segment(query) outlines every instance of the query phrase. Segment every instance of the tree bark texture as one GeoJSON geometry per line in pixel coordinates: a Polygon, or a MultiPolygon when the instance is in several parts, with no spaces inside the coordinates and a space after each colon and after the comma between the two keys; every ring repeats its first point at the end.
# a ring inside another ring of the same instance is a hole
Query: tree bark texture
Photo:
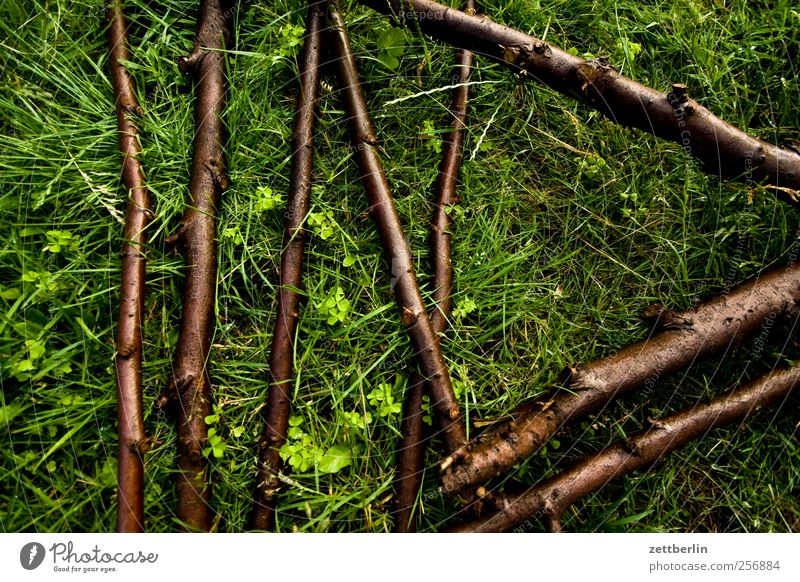
{"type": "Polygon", "coordinates": [[[212,389],[208,372],[209,350],[214,325],[215,297],[217,269],[216,237],[217,209],[221,195],[227,189],[228,183],[224,145],[226,133],[222,118],[225,106],[226,80],[226,57],[224,51],[230,46],[231,32],[232,2],[223,0],[201,0],[195,47],[189,55],[178,59],[180,70],[192,74],[195,85],[196,113],[196,129],[189,192],[191,199],[176,233],[168,239],[167,244],[176,244],[182,249],[186,263],[182,317],[170,391],[177,404],[178,440],[177,516],[188,530],[207,531],[211,528],[210,485],[207,474],[208,463],[203,454],[207,441],[208,429],[204,418],[212,413],[212,389]]]}
{"type": "Polygon", "coordinates": [[[614,355],[570,369],[565,390],[557,391],[534,404],[529,411],[511,421],[489,429],[445,459],[440,467],[445,492],[452,493],[479,485],[490,478],[507,472],[514,465],[535,453],[551,436],[568,422],[577,420],[601,408],[618,396],[637,390],[652,389],[658,381],[710,355],[727,351],[736,343],[765,329],[765,321],[784,316],[797,316],[800,299],[800,267],[793,264],[768,271],[687,312],[679,313],[656,309],[651,314],[657,321],[647,339],[627,347],[614,355]]]}
{"type": "Polygon", "coordinates": [[[774,371],[745,386],[733,389],[708,403],[696,405],[659,421],[653,421],[648,429],[613,445],[587,458],[550,480],[521,494],[506,497],[498,511],[486,515],[474,521],[459,526],[451,531],[464,532],[495,532],[508,531],[532,519],[542,519],[549,523],[549,531],[559,531],[561,518],[571,505],[583,497],[621,476],[637,470],[648,470],[673,451],[696,439],[703,437],[715,428],[726,424],[741,423],[761,408],[781,404],[800,382],[800,367],[795,367],[774,371]]]}
{"type": "Polygon", "coordinates": [[[147,227],[152,217],[151,203],[140,158],[139,129],[133,119],[143,113],[136,96],[133,80],[122,62],[131,59],[123,2],[112,0],[107,3],[108,35],[110,54],[109,63],[116,107],[119,148],[122,154],[122,180],[126,190],[127,204],[123,238],[119,321],[116,340],[117,402],[119,444],[118,457],[118,498],[117,531],[122,533],[143,532],[144,526],[143,477],[144,470],[142,457],[148,446],[144,428],[142,402],[142,327],[146,272],[145,248],[147,243],[147,227]]]}

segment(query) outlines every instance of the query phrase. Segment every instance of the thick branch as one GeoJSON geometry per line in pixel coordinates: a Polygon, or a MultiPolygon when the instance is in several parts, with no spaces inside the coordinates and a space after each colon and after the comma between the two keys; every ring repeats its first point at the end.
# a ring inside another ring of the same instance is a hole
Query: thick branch
{"type": "Polygon", "coordinates": [[[746,182],[760,182],[779,188],[777,192],[796,204],[800,188],[800,155],[794,150],[778,147],[750,136],[720,119],[687,95],[685,86],[676,84],[666,94],[647,87],[621,75],[603,59],[587,61],[520,31],[494,23],[487,16],[472,16],[429,0],[361,0],[365,4],[384,13],[397,16],[401,24],[410,22],[431,36],[489,57],[568,96],[575,96],[619,124],[636,128],[677,143],[702,162],[705,171],[746,182]]]}
{"type": "Polygon", "coordinates": [[[402,310],[402,320],[408,331],[418,363],[431,391],[433,408],[443,427],[443,435],[448,451],[454,451],[465,442],[465,428],[438,340],[424,307],[414,272],[412,258],[376,149],[377,140],[368,114],[354,59],[342,17],[329,2],[330,15],[332,23],[331,40],[338,64],[338,74],[346,111],[350,121],[354,152],[360,169],[361,177],[370,205],[369,211],[375,221],[391,270],[393,288],[396,300],[402,310]]]}
{"type": "Polygon", "coordinates": [[[650,428],[585,459],[552,479],[519,495],[506,497],[500,510],[458,527],[453,531],[466,532],[492,532],[507,531],[531,519],[544,519],[554,531],[560,524],[560,518],[576,501],[621,476],[640,469],[647,470],[662,460],[665,456],[695,439],[701,438],[714,428],[731,423],[741,423],[760,408],[782,403],[800,382],[800,367],[796,366],[789,369],[775,371],[743,387],[736,388],[706,404],[700,404],[653,423],[650,428]]]}
{"type": "Polygon", "coordinates": [[[310,206],[310,195],[313,176],[313,136],[319,88],[319,68],[322,39],[321,32],[324,2],[313,1],[309,3],[306,23],[306,37],[300,67],[300,87],[293,135],[291,177],[281,259],[280,286],[270,359],[270,381],[266,406],[262,413],[264,432],[259,448],[259,468],[254,508],[251,524],[251,529],[270,530],[274,529],[276,496],[281,484],[277,476],[281,468],[279,450],[286,440],[289,416],[293,367],[294,339],[299,318],[300,296],[294,289],[301,288],[306,234],[303,228],[310,206]]]}
{"type": "Polygon", "coordinates": [[[173,374],[172,386],[178,405],[178,450],[177,515],[189,530],[209,530],[211,526],[210,486],[207,482],[207,462],[202,452],[207,442],[208,431],[205,419],[212,411],[212,389],[206,367],[213,327],[216,279],[216,211],[221,196],[228,184],[224,147],[225,131],[222,119],[225,105],[226,78],[224,50],[230,45],[231,2],[222,0],[202,0],[198,22],[196,45],[190,56],[180,59],[181,69],[193,74],[195,85],[196,109],[196,130],[189,192],[191,198],[177,232],[171,239],[183,248],[186,263],[182,318],[173,374]]]}
{"type": "Polygon", "coordinates": [[[117,403],[119,443],[118,458],[118,499],[117,532],[143,532],[143,455],[146,445],[142,407],[142,328],[145,286],[145,260],[146,230],[152,215],[150,198],[145,182],[140,156],[139,130],[130,117],[142,114],[134,89],[133,81],[122,62],[130,60],[127,27],[122,1],[111,0],[106,8],[109,24],[110,70],[116,106],[119,146],[122,156],[122,178],[127,194],[127,205],[123,237],[119,322],[116,339],[117,403]]]}
{"type": "Polygon", "coordinates": [[[766,272],[701,305],[686,313],[659,312],[655,326],[646,340],[634,344],[611,356],[573,369],[566,383],[568,390],[558,391],[541,400],[528,412],[512,421],[489,430],[448,457],[441,465],[444,488],[448,493],[475,486],[494,476],[501,474],[534,453],[558,430],[567,422],[579,419],[601,408],[618,396],[635,390],[652,389],[662,378],[686,368],[696,361],[731,348],[736,342],[769,328],[776,317],[797,314],[800,300],[800,266],[791,265],[766,272]]]}
{"type": "MultiPolygon", "coordinates": [[[[458,84],[453,93],[450,109],[452,117],[451,130],[443,137],[444,149],[436,187],[438,193],[431,225],[432,280],[434,289],[433,298],[436,306],[430,313],[431,324],[436,334],[444,333],[451,313],[451,298],[453,271],[451,260],[451,231],[452,219],[448,211],[451,206],[458,203],[456,188],[462,156],[469,90],[468,84],[473,60],[472,52],[459,50],[456,56],[453,84],[458,84]]],[[[416,531],[416,520],[413,515],[413,507],[421,485],[425,446],[422,401],[424,386],[424,379],[416,373],[412,373],[404,403],[400,447],[398,451],[395,484],[397,510],[394,521],[394,530],[399,533],[408,533],[416,531]]],[[[467,0],[466,5],[468,12],[475,12],[475,0],[467,0]]]]}

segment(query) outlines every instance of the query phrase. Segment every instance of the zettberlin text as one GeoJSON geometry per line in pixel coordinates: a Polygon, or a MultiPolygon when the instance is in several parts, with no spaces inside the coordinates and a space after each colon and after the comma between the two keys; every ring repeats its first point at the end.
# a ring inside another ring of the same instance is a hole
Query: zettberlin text
{"type": "Polygon", "coordinates": [[[672,545],[654,546],[649,546],[649,553],[664,554],[704,554],[708,553],[708,547],[695,544],[690,545],[692,546],[680,546],[673,544],[672,545]]]}

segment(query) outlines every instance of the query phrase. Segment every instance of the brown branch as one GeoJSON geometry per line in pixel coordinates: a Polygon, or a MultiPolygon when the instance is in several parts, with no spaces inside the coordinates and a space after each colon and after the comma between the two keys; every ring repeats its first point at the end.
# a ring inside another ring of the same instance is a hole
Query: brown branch
{"type": "Polygon", "coordinates": [[[251,518],[251,529],[272,531],[275,523],[276,495],[282,483],[277,476],[282,466],[279,450],[286,440],[290,405],[293,365],[294,339],[299,318],[300,296],[295,290],[301,288],[306,235],[303,226],[310,207],[310,197],[313,174],[313,137],[319,89],[319,69],[322,40],[321,29],[325,2],[310,1],[306,21],[306,37],[300,67],[300,93],[298,98],[294,131],[291,139],[292,155],[291,177],[281,259],[280,288],[269,366],[270,381],[266,406],[262,413],[264,433],[259,446],[259,468],[253,514],[251,518]]]}
{"type": "Polygon", "coordinates": [[[720,119],[688,96],[685,85],[675,84],[666,94],[647,87],[621,75],[604,58],[587,61],[520,31],[494,23],[486,16],[472,16],[429,0],[361,0],[364,4],[384,13],[396,16],[400,23],[412,22],[429,35],[493,59],[568,96],[578,98],[619,124],[636,128],[677,143],[703,163],[705,171],[745,182],[763,182],[775,188],[777,194],[795,203],[799,202],[800,180],[800,155],[794,150],[778,147],[750,136],[720,119]]]}
{"type": "Polygon", "coordinates": [[[116,340],[117,405],[119,441],[118,460],[118,497],[117,532],[128,533],[144,531],[143,470],[142,456],[147,448],[142,409],[142,328],[146,272],[145,247],[147,243],[146,229],[152,217],[151,202],[140,158],[139,129],[130,117],[141,114],[142,110],[135,95],[133,80],[122,61],[130,61],[127,27],[122,0],[109,0],[107,7],[110,72],[114,93],[117,118],[119,147],[122,154],[122,178],[127,194],[127,203],[122,254],[119,322],[116,340]]]}
{"type": "Polygon", "coordinates": [[[566,384],[568,390],[556,392],[541,400],[527,413],[482,434],[447,458],[441,465],[444,490],[449,493],[476,486],[490,478],[501,474],[534,453],[568,421],[574,421],[601,408],[619,395],[637,390],[653,388],[660,379],[686,368],[696,361],[731,348],[733,344],[764,329],[765,322],[780,316],[797,314],[800,300],[800,267],[792,265],[768,271],[685,313],[660,312],[656,325],[647,338],[603,359],[580,366],[572,370],[566,384]]]}
{"type": "MultiPolygon", "coordinates": [[[[436,306],[430,313],[431,325],[436,334],[444,334],[451,312],[452,302],[451,298],[453,271],[451,260],[451,233],[452,219],[448,210],[459,201],[456,190],[458,176],[462,158],[469,92],[469,82],[473,59],[472,52],[460,50],[456,53],[454,80],[457,85],[453,93],[450,109],[452,120],[451,129],[443,138],[444,144],[443,155],[436,186],[438,195],[431,224],[432,277],[434,290],[433,299],[436,306]]],[[[412,373],[404,403],[401,430],[402,436],[398,451],[395,482],[396,506],[394,529],[396,533],[410,533],[416,531],[416,520],[413,514],[413,509],[422,481],[425,446],[422,400],[425,380],[416,373],[412,373]]],[[[476,8],[475,0],[468,0],[466,4],[467,12],[474,12],[476,8]]]]}
{"type": "Polygon", "coordinates": [[[401,438],[397,454],[394,484],[396,511],[393,522],[394,533],[414,533],[417,529],[417,518],[414,514],[413,509],[421,486],[424,466],[425,446],[425,431],[423,404],[423,396],[425,391],[424,380],[419,374],[415,373],[410,376],[409,384],[403,403],[403,416],[401,426],[401,438]]]}
{"type": "Polygon", "coordinates": [[[500,510],[458,527],[452,531],[465,532],[492,532],[507,531],[531,519],[545,519],[551,532],[560,530],[560,519],[572,504],[618,477],[640,469],[647,470],[659,462],[670,453],[691,441],[705,436],[709,431],[724,424],[741,423],[760,408],[782,403],[800,381],[800,367],[795,367],[772,372],[747,385],[732,390],[706,404],[699,404],[653,423],[650,428],[585,459],[552,479],[521,494],[506,497],[500,510]]]}
{"type": "Polygon", "coordinates": [[[330,1],[329,12],[332,23],[331,38],[333,50],[338,62],[338,75],[346,111],[350,121],[354,152],[360,171],[362,182],[370,204],[369,211],[375,221],[391,270],[393,292],[402,312],[402,321],[410,337],[419,366],[428,383],[432,398],[432,406],[442,426],[443,437],[448,451],[454,451],[465,442],[465,428],[438,340],[424,306],[414,273],[412,257],[376,150],[377,140],[369,116],[343,19],[330,1]]]}
{"type": "Polygon", "coordinates": [[[181,70],[192,74],[195,82],[196,110],[196,130],[189,192],[191,198],[177,232],[168,239],[168,243],[182,246],[186,264],[182,317],[171,386],[171,396],[177,400],[178,443],[177,515],[188,530],[208,531],[211,527],[210,485],[207,481],[207,462],[202,452],[207,442],[208,429],[204,418],[212,413],[212,391],[207,366],[213,324],[216,280],[216,213],[221,195],[228,186],[224,142],[226,134],[222,119],[225,105],[226,77],[225,50],[230,44],[231,2],[223,0],[201,0],[195,47],[190,55],[179,60],[181,70]]]}

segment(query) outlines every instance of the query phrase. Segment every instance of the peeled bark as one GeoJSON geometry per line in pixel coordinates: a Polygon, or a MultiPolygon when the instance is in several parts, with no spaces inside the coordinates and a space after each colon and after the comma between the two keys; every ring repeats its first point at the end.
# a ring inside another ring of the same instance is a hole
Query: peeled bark
{"type": "Polygon", "coordinates": [[[196,113],[196,130],[189,192],[191,198],[178,229],[167,241],[168,245],[176,244],[182,248],[186,263],[184,296],[179,338],[169,395],[176,400],[178,431],[177,437],[179,474],[177,480],[177,515],[188,530],[208,531],[211,527],[210,486],[207,479],[207,461],[202,452],[207,443],[208,429],[204,418],[212,413],[212,389],[207,367],[213,325],[217,269],[216,242],[216,214],[221,195],[226,190],[228,183],[224,145],[226,133],[222,118],[225,106],[226,76],[225,50],[229,45],[231,37],[230,22],[232,6],[230,2],[218,0],[202,0],[200,9],[195,47],[189,55],[178,59],[180,70],[193,74],[195,83],[196,113]]]}
{"type": "Polygon", "coordinates": [[[637,470],[648,470],[673,451],[696,439],[703,437],[710,431],[724,424],[741,423],[760,408],[782,403],[800,382],[800,367],[796,367],[772,372],[743,387],[736,388],[706,404],[700,404],[658,421],[652,421],[650,428],[611,446],[587,458],[550,480],[521,494],[506,497],[499,510],[451,530],[459,532],[496,532],[507,531],[531,519],[543,519],[548,522],[550,531],[560,531],[560,519],[572,504],[588,494],[601,488],[614,479],[637,470]]]}
{"type": "Polygon", "coordinates": [[[442,436],[449,451],[454,451],[465,442],[465,427],[438,340],[424,306],[414,272],[412,258],[377,152],[377,139],[369,117],[356,66],[342,18],[330,2],[329,11],[332,24],[331,39],[334,54],[338,62],[338,75],[346,111],[350,121],[354,154],[357,160],[363,185],[370,203],[369,212],[375,221],[391,270],[393,291],[397,302],[402,310],[402,321],[410,337],[420,369],[430,388],[433,409],[442,426],[442,436]]]}
{"type": "Polygon", "coordinates": [[[133,80],[122,62],[131,60],[123,2],[109,1],[106,14],[109,22],[110,70],[116,107],[119,147],[122,154],[122,178],[127,194],[127,201],[122,258],[119,322],[116,340],[117,403],[119,443],[118,458],[118,498],[117,531],[123,533],[144,532],[143,483],[143,453],[149,448],[144,429],[142,402],[142,327],[146,272],[145,247],[147,243],[146,229],[152,217],[151,202],[140,158],[139,129],[130,117],[143,114],[135,94],[133,80]]]}
{"type": "Polygon", "coordinates": [[[364,4],[384,13],[395,16],[400,23],[409,23],[436,38],[493,59],[568,96],[577,97],[618,124],[636,128],[677,143],[703,163],[705,171],[748,183],[761,182],[776,189],[779,195],[794,203],[800,202],[800,154],[794,149],[776,146],[750,136],[720,119],[687,95],[686,85],[674,84],[666,94],[649,88],[621,75],[603,58],[587,61],[520,31],[494,23],[487,17],[469,15],[430,0],[361,0],[364,4]]]}
{"type": "Polygon", "coordinates": [[[276,496],[282,484],[277,476],[282,466],[279,451],[286,439],[291,400],[291,382],[293,371],[294,340],[298,323],[301,296],[294,290],[301,288],[306,236],[303,226],[310,207],[310,197],[313,175],[313,136],[319,89],[319,68],[322,40],[321,32],[324,2],[313,1],[309,3],[306,23],[306,35],[300,68],[300,87],[294,131],[291,142],[293,152],[290,185],[281,259],[280,286],[276,321],[274,327],[269,367],[270,381],[266,406],[261,414],[264,425],[264,434],[259,445],[259,467],[254,508],[250,528],[268,531],[274,529],[276,496]]]}
{"type": "Polygon", "coordinates": [[[577,420],[601,408],[618,396],[637,390],[652,389],[660,379],[686,368],[696,361],[717,353],[725,352],[738,342],[768,328],[766,322],[780,316],[797,315],[800,298],[800,266],[791,265],[768,271],[685,313],[677,313],[657,309],[651,314],[657,321],[647,339],[634,344],[613,355],[572,369],[566,383],[567,390],[557,391],[540,400],[525,413],[513,420],[487,431],[445,459],[441,465],[444,490],[449,493],[476,486],[490,478],[502,474],[537,451],[547,440],[567,422],[577,420]]]}
{"type": "MultiPolygon", "coordinates": [[[[456,190],[458,176],[462,157],[469,91],[468,83],[470,78],[473,56],[468,50],[458,50],[454,78],[458,86],[454,89],[450,110],[453,118],[450,131],[444,136],[443,156],[436,185],[438,195],[431,224],[431,235],[433,298],[436,306],[430,313],[431,326],[436,334],[444,333],[451,313],[452,303],[451,297],[453,273],[451,261],[451,226],[453,221],[447,209],[459,202],[456,190]]],[[[413,514],[413,507],[421,485],[425,447],[425,427],[423,421],[422,400],[425,380],[417,373],[412,373],[404,403],[401,431],[402,437],[398,451],[395,489],[397,509],[394,520],[394,531],[400,533],[410,533],[416,531],[416,520],[413,514]]],[[[475,0],[468,0],[466,4],[467,13],[475,12],[475,0]]]]}

